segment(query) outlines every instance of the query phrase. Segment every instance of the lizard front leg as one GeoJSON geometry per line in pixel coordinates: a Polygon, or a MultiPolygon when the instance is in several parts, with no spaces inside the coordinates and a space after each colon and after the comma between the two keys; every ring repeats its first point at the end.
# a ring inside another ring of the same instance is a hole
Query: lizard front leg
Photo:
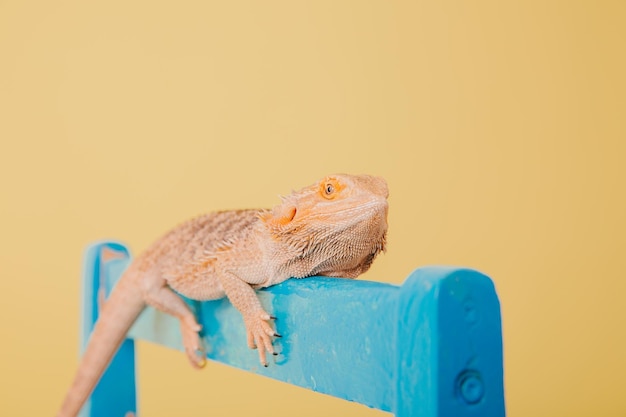
{"type": "Polygon", "coordinates": [[[269,315],[263,308],[253,288],[247,283],[234,274],[229,272],[223,272],[219,274],[220,282],[228,298],[235,308],[242,314],[246,328],[248,346],[252,349],[258,348],[258,351],[261,364],[266,367],[268,366],[266,351],[273,355],[277,355],[272,344],[272,337],[282,337],[272,329],[268,322],[275,318],[269,315]]]}

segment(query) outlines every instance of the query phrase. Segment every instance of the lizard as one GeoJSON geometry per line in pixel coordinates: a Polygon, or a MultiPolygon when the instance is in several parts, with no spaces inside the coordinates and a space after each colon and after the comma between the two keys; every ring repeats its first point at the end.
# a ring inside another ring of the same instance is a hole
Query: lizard
{"type": "Polygon", "coordinates": [[[383,178],[366,175],[337,174],[330,176],[281,198],[281,203],[270,209],[227,210],[205,214],[181,224],[162,236],[131,262],[103,306],[69,390],[57,417],[71,417],[77,415],[140,313],[149,305],[179,319],[184,349],[192,366],[199,369],[206,365],[206,356],[199,333],[201,326],[181,295],[193,300],[212,300],[227,297],[243,318],[249,348],[257,349],[261,364],[268,367],[267,354],[276,355],[272,338],[283,337],[272,328],[274,318],[261,305],[255,290],[278,284],[290,278],[304,278],[316,275],[343,278],[355,278],[369,269],[376,256],[386,248],[388,201],[388,186],[383,178]]]}

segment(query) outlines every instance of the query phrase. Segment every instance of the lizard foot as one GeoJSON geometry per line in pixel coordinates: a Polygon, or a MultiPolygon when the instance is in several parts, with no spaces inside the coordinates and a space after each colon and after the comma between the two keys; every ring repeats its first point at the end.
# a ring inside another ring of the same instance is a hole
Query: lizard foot
{"type": "Polygon", "coordinates": [[[197,369],[203,368],[206,364],[206,352],[199,334],[202,327],[193,319],[191,320],[187,320],[181,321],[181,328],[184,348],[188,358],[192,366],[197,369]]]}
{"type": "Polygon", "coordinates": [[[268,366],[267,358],[266,354],[269,353],[273,355],[277,355],[272,344],[272,337],[283,337],[275,332],[269,324],[268,321],[276,319],[262,310],[244,317],[247,334],[247,340],[248,346],[252,349],[258,349],[259,357],[261,364],[266,367],[268,366]]]}

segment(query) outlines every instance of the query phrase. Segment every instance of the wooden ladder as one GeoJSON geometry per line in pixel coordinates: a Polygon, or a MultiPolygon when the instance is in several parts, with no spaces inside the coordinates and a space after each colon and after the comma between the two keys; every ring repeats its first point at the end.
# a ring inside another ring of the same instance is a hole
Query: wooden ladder
{"type": "MultiPolygon", "coordinates": [[[[276,328],[283,337],[278,343],[280,355],[267,369],[259,364],[257,354],[248,348],[241,316],[226,299],[206,302],[187,300],[203,327],[203,337],[209,359],[326,394],[356,402],[403,417],[413,416],[434,417],[500,417],[505,416],[501,322],[499,301],[492,282],[488,277],[471,269],[443,267],[428,267],[415,270],[401,286],[367,281],[317,277],[297,280],[293,279],[259,292],[260,300],[267,310],[277,317],[276,328]]],[[[82,417],[124,417],[136,414],[135,338],[183,350],[177,319],[147,308],[133,327],[82,411],[82,417]]],[[[98,315],[98,305],[109,293],[131,260],[130,251],[120,242],[102,241],[89,246],[85,255],[82,301],[83,316],[81,341],[84,348],[98,315]]]]}

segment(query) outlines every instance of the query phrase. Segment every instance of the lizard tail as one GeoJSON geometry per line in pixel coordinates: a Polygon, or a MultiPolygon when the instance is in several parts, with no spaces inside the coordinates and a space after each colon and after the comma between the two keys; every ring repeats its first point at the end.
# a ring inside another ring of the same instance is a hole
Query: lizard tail
{"type": "Polygon", "coordinates": [[[126,334],[145,306],[139,286],[130,278],[128,270],[118,283],[105,303],[91,335],[77,372],[71,387],[67,394],[57,417],[73,417],[77,415],[101,377],[112,358],[125,338],[126,334]]]}

